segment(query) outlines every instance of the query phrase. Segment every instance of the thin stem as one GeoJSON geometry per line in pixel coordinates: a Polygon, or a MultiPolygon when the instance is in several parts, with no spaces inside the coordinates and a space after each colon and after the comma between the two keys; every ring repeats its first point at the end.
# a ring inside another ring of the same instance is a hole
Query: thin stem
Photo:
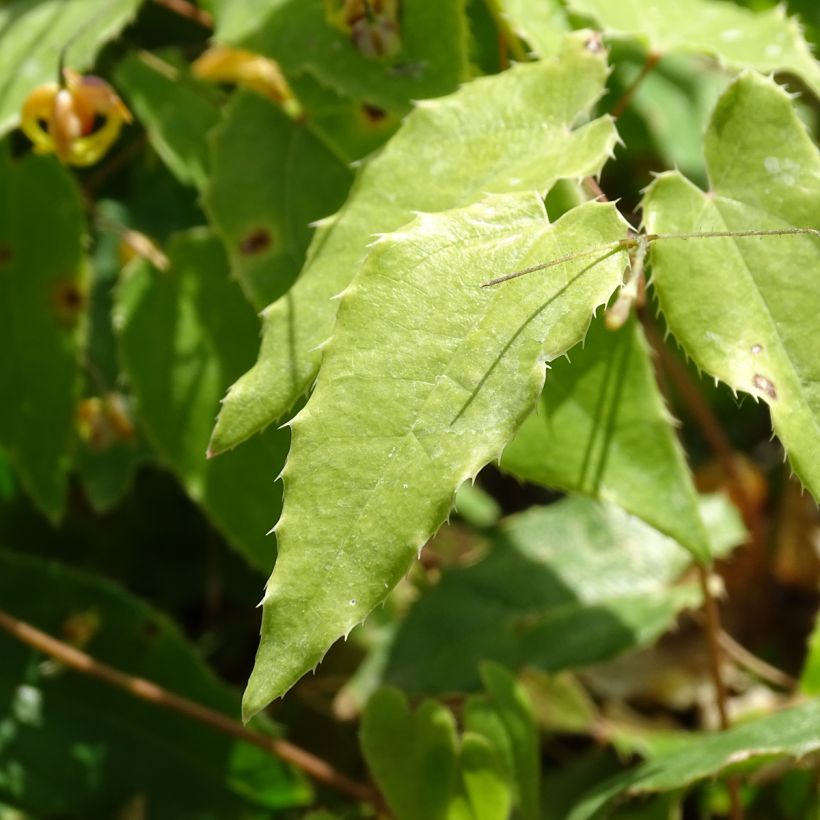
{"type": "Polygon", "coordinates": [[[725,238],[779,236],[802,234],[807,234],[820,237],[820,230],[808,227],[793,227],[785,229],[758,229],[738,231],[716,231],[663,234],[647,234],[644,239],[648,242],[663,240],[676,239],[685,240],[699,238],[725,238]]]}
{"type": "Polygon", "coordinates": [[[640,72],[613,107],[611,111],[611,116],[616,119],[621,116],[645,78],[654,68],[660,60],[662,55],[659,52],[651,51],[647,56],[646,60],[640,72]]]}
{"type": "Polygon", "coordinates": [[[499,7],[498,0],[485,0],[486,6],[492,18],[499,33],[506,43],[515,60],[521,63],[529,61],[529,57],[515,33],[511,28],[503,13],[499,7]]]}
{"type": "MultiPolygon", "coordinates": [[[[710,671],[715,691],[715,697],[719,715],[721,729],[726,731],[730,726],[727,691],[721,668],[721,653],[719,641],[721,630],[718,609],[709,582],[709,570],[698,564],[697,569],[704,602],[705,628],[708,650],[710,671]]],[[[743,820],[743,811],[739,791],[739,786],[736,778],[727,778],[727,784],[730,796],[732,820],[743,820]]]]}
{"type": "Polygon", "coordinates": [[[384,810],[379,794],[367,785],[354,781],[336,770],[330,764],[307,751],[287,741],[271,737],[252,730],[216,711],[164,689],[151,681],[130,675],[100,662],[83,652],[0,610],[0,628],[22,642],[54,658],[66,666],[124,691],[136,697],[181,714],[231,736],[254,745],[274,756],[293,765],[314,779],[353,798],[373,805],[380,811],[384,810]]]}
{"type": "Polygon", "coordinates": [[[213,29],[214,25],[214,21],[212,15],[208,12],[197,7],[186,0],[154,0],[154,2],[181,16],[191,20],[208,29],[213,29]]]}

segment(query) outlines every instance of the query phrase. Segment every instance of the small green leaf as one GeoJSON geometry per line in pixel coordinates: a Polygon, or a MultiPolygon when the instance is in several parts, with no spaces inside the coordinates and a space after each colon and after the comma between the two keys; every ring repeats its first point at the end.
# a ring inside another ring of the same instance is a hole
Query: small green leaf
{"type": "Polygon", "coordinates": [[[801,757],[820,748],[820,700],[814,700],[796,707],[752,721],[723,732],[692,737],[681,747],[665,755],[660,755],[632,770],[607,781],[581,801],[569,815],[568,820],[586,820],[601,816],[601,812],[619,795],[626,797],[656,792],[666,792],[687,787],[701,779],[718,775],[725,769],[740,762],[777,756],[801,757]]]}
{"type": "Polygon", "coordinates": [[[275,541],[265,535],[280,504],[281,490],[273,479],[284,460],[288,432],[273,429],[220,459],[206,460],[206,451],[211,425],[224,389],[252,358],[257,341],[257,318],[236,284],[229,277],[227,263],[221,244],[206,232],[197,231],[174,236],[169,247],[170,270],[162,273],[143,261],[130,268],[118,292],[115,314],[123,366],[129,378],[138,406],[139,416],[147,438],[190,495],[253,566],[268,567],[275,554],[275,541]]]}
{"type": "Polygon", "coordinates": [[[419,216],[402,231],[384,236],[375,244],[362,271],[343,295],[334,337],[325,348],[321,374],[305,409],[291,421],[292,449],[283,476],[286,489],[285,508],[276,528],[280,552],[264,598],[262,640],[246,695],[245,714],[255,713],[320,661],[330,644],[360,622],[404,575],[416,554],[449,514],[457,488],[499,453],[534,403],[543,384],[544,364],[581,340],[596,307],[605,302],[622,277],[622,253],[591,265],[580,259],[552,268],[547,276],[520,279],[495,288],[480,287],[492,272],[519,269],[538,259],[557,257],[585,245],[611,241],[623,234],[625,225],[612,204],[586,203],[550,225],[540,197],[531,193],[492,196],[466,209],[419,216]]]}
{"type": "MultiPolygon", "coordinates": [[[[788,451],[793,469],[815,496],[820,498],[820,338],[815,329],[820,310],[820,238],[798,235],[773,237],[696,238],[689,240],[660,240],[651,247],[652,281],[669,328],[698,366],[736,390],[744,391],[769,403],[774,429],[788,451]]],[[[734,82],[722,96],[704,141],[711,189],[705,194],[677,173],[662,174],[648,190],[643,205],[648,231],[661,233],[806,228],[820,229],[820,155],[797,116],[787,95],[771,81],[749,72],[734,82]]]]}
{"type": "Polygon", "coordinates": [[[53,158],[28,157],[18,162],[11,161],[5,144],[0,144],[0,351],[0,392],[5,398],[0,403],[0,443],[5,448],[24,485],[39,508],[53,520],[60,518],[65,502],[76,406],[82,385],[81,356],[87,322],[88,272],[84,255],[85,215],[81,196],[70,174],[53,158]]]}
{"type": "Polygon", "coordinates": [[[0,5],[0,29],[2,33],[3,47],[0,59],[0,76],[4,78],[0,90],[0,136],[18,124],[20,108],[28,95],[38,84],[58,82],[58,65],[61,52],[67,46],[65,66],[84,72],[91,66],[100,47],[117,36],[134,16],[143,0],[107,0],[103,5],[97,0],[11,0],[0,5]]]}
{"type": "Polygon", "coordinates": [[[219,111],[213,89],[191,77],[180,58],[173,52],[160,57],[145,53],[130,53],[118,66],[115,78],[141,124],[146,128],[152,145],[167,166],[180,182],[202,189],[208,181],[208,149],[206,136],[219,119],[219,111]]]}
{"type": "MultiPolygon", "coordinates": [[[[385,679],[411,693],[438,693],[476,690],[479,666],[483,659],[493,659],[515,669],[529,664],[551,672],[587,666],[655,640],[671,626],[680,610],[700,604],[700,593],[693,583],[675,584],[691,561],[678,544],[613,505],[599,503],[583,497],[571,497],[545,508],[537,508],[508,518],[490,555],[476,565],[445,571],[440,583],[419,599],[397,631],[385,672],[385,679]]],[[[743,537],[742,528],[731,525],[714,526],[738,543],[743,537]]],[[[726,538],[712,550],[723,553],[726,538]]],[[[731,509],[725,501],[720,506],[724,515],[731,509]]]]}
{"type": "Polygon", "coordinates": [[[462,735],[459,760],[460,788],[450,803],[447,814],[447,820],[508,820],[512,806],[512,796],[497,751],[486,737],[467,731],[462,735]]]}
{"type": "Polygon", "coordinates": [[[365,164],[356,179],[351,196],[337,215],[323,224],[315,234],[305,266],[296,284],[284,297],[265,309],[262,346],[256,366],[231,387],[220,413],[210,447],[217,453],[232,447],[283,416],[312,383],[321,361],[320,347],[333,332],[337,302],[331,300],[349,284],[367,254],[372,237],[407,224],[415,211],[435,212],[470,203],[484,193],[534,189],[545,193],[557,179],[582,177],[599,171],[614,145],[616,134],[611,120],[606,117],[581,124],[585,114],[602,93],[607,70],[602,53],[587,49],[588,34],[576,34],[565,40],[561,54],[553,60],[518,66],[500,75],[472,81],[450,97],[418,104],[380,154],[365,164]]]}
{"type": "MultiPolygon", "coordinates": [[[[250,813],[302,805],[310,801],[310,787],[295,771],[253,745],[239,741],[189,718],[145,702],[110,685],[67,669],[0,631],[0,746],[0,800],[42,817],[106,817],[137,794],[143,795],[156,818],[207,817],[231,819],[250,813]]],[[[0,550],[0,598],[6,611],[74,644],[97,659],[133,675],[143,677],[232,718],[239,709],[239,693],[219,681],[184,636],[165,616],[112,583],[60,565],[0,550]]],[[[269,734],[274,727],[262,720],[254,728],[269,734]]]]}
{"type": "Polygon", "coordinates": [[[215,229],[223,240],[231,262],[232,272],[254,306],[261,308],[287,291],[301,268],[312,233],[310,223],[328,215],[341,205],[352,178],[350,169],[324,146],[304,123],[294,121],[269,100],[250,92],[238,92],[232,100],[211,139],[211,178],[205,189],[204,203],[215,229]]]}
{"type": "Polygon", "coordinates": [[[451,93],[468,75],[467,52],[467,29],[463,0],[440,0],[432,5],[425,3],[403,3],[398,20],[398,53],[371,57],[361,52],[349,34],[332,24],[326,15],[329,8],[340,12],[345,2],[304,2],[300,0],[215,0],[216,42],[238,45],[274,58],[280,63],[287,74],[310,73],[345,96],[400,114],[409,110],[411,101],[451,93]]]}
{"type": "Polygon", "coordinates": [[[607,35],[635,38],[648,50],[662,54],[673,53],[704,53],[714,57],[723,65],[735,69],[753,68],[764,73],[787,71],[803,79],[816,94],[820,95],[820,66],[813,56],[796,19],[787,17],[782,5],[767,11],[757,12],[718,0],[568,0],[570,11],[596,19],[607,35]]]}
{"type": "Polygon", "coordinates": [[[362,749],[373,776],[398,820],[445,820],[451,794],[455,785],[457,773],[457,743],[455,721],[447,709],[434,701],[425,701],[413,714],[409,710],[405,696],[397,689],[383,688],[371,697],[364,711],[360,733],[362,749]]]}
{"type": "Polygon", "coordinates": [[[698,510],[698,501],[685,458],[657,386],[647,344],[638,322],[631,320],[617,332],[608,331],[601,320],[593,323],[582,347],[574,349],[567,360],[553,362],[537,409],[525,422],[503,454],[502,467],[516,476],[549,486],[615,502],[687,548],[701,563],[710,561],[708,537],[698,510]]]}

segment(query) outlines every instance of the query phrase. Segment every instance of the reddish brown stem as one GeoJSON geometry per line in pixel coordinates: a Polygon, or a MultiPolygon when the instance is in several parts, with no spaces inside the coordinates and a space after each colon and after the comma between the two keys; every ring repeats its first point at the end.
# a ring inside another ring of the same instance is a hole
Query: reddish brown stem
{"type": "Polygon", "coordinates": [[[615,104],[611,111],[612,117],[616,119],[620,117],[628,106],[637,90],[645,78],[654,68],[660,60],[662,55],[653,51],[648,54],[645,62],[641,70],[638,75],[615,104]]]}
{"type": "Polygon", "coordinates": [[[68,667],[127,692],[136,697],[179,713],[233,737],[254,745],[301,770],[317,781],[351,797],[374,805],[380,812],[384,810],[380,797],[374,789],[348,778],[322,759],[287,741],[271,737],[252,730],[216,711],[164,689],[151,681],[130,675],[100,662],[83,652],[0,610],[0,628],[22,642],[52,657],[68,667]]]}
{"type": "Polygon", "coordinates": [[[212,15],[208,12],[197,7],[186,0],[153,0],[158,4],[163,6],[175,13],[194,21],[203,27],[209,29],[213,29],[214,23],[212,15]]]}

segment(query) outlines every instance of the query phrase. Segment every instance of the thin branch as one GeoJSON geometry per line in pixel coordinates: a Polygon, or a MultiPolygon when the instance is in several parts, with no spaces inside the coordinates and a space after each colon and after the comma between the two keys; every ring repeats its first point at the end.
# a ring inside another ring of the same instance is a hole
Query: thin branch
{"type": "Polygon", "coordinates": [[[529,57],[516,34],[511,28],[508,22],[499,6],[498,0],[485,0],[486,6],[491,16],[500,35],[506,43],[510,52],[515,60],[521,63],[528,62],[529,57]]]}
{"type": "Polygon", "coordinates": [[[0,628],[22,642],[52,657],[68,667],[120,689],[136,697],[184,715],[219,731],[256,746],[299,769],[317,781],[358,800],[372,804],[380,811],[384,811],[384,806],[377,792],[367,785],[355,781],[340,773],[324,760],[285,740],[270,737],[252,730],[216,711],[167,690],[148,680],[130,675],[100,662],[83,652],[0,610],[0,628]]]}
{"type": "Polygon", "coordinates": [[[628,106],[637,90],[645,78],[654,68],[660,60],[662,55],[658,52],[650,51],[640,72],[613,107],[611,111],[611,116],[616,119],[620,117],[628,106]]]}
{"type": "Polygon", "coordinates": [[[721,630],[718,637],[721,647],[727,655],[734,659],[736,663],[763,680],[775,686],[792,691],[796,689],[798,682],[791,676],[763,660],[745,648],[726,632],[721,630]]]}
{"type": "MultiPolygon", "coordinates": [[[[710,671],[715,691],[715,697],[719,715],[721,729],[725,730],[730,727],[727,691],[721,667],[721,651],[719,641],[721,630],[718,609],[709,582],[709,570],[698,564],[697,571],[704,602],[705,628],[708,650],[710,671]]],[[[732,820],[743,820],[743,812],[737,779],[728,777],[727,782],[730,798],[732,820]]]]}
{"type": "Polygon", "coordinates": [[[154,2],[181,16],[191,20],[203,27],[209,29],[213,29],[214,25],[213,16],[208,12],[197,7],[186,0],[154,0],[154,2]]]}

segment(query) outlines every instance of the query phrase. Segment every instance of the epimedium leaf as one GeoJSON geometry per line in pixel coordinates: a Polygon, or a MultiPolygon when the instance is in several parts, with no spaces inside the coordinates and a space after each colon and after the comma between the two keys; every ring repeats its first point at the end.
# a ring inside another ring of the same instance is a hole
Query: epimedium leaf
{"type": "Polygon", "coordinates": [[[525,39],[534,52],[543,57],[548,57],[558,52],[564,35],[570,28],[565,9],[558,0],[501,0],[500,5],[501,12],[516,34],[525,39]]]}
{"type": "Polygon", "coordinates": [[[58,80],[58,65],[61,51],[67,47],[66,65],[82,72],[91,66],[98,51],[105,43],[115,38],[136,14],[142,0],[114,0],[101,4],[95,0],[73,0],[69,3],[59,0],[13,0],[0,5],[0,30],[4,42],[0,61],[0,74],[4,79],[0,87],[0,135],[18,125],[20,107],[28,95],[37,85],[58,80]]]}
{"type": "Polygon", "coordinates": [[[445,707],[431,700],[426,701],[412,714],[404,695],[398,690],[387,687],[376,692],[369,700],[363,714],[360,732],[361,747],[371,772],[398,820],[445,820],[448,815],[448,805],[456,782],[458,749],[454,717],[445,707]]]}
{"type": "Polygon", "coordinates": [[[220,242],[208,232],[197,230],[172,236],[168,252],[171,267],[163,273],[142,260],[128,270],[116,296],[115,317],[122,363],[131,384],[146,437],[188,492],[250,564],[258,568],[269,566],[275,554],[275,542],[265,534],[281,501],[281,489],[274,482],[277,466],[283,464],[288,440],[287,431],[272,429],[217,461],[205,459],[212,420],[225,387],[251,361],[257,342],[257,320],[239,287],[229,276],[227,260],[220,242]]]}
{"type": "Polygon", "coordinates": [[[192,77],[181,59],[172,52],[158,57],[146,52],[135,53],[131,52],[117,67],[115,78],[126,99],[147,131],[151,144],[167,166],[181,183],[202,189],[208,181],[208,155],[207,134],[219,120],[219,110],[214,89],[192,77]]]}
{"type": "Polygon", "coordinates": [[[81,196],[69,173],[54,159],[30,156],[18,162],[10,158],[7,144],[0,144],[0,345],[4,352],[0,359],[0,393],[8,399],[0,402],[0,439],[24,485],[39,508],[53,520],[59,519],[64,506],[74,429],[75,410],[82,383],[82,349],[85,337],[88,281],[88,267],[84,256],[85,216],[81,196]]]}
{"type": "MultiPolygon", "coordinates": [[[[216,0],[214,10],[216,23],[215,38],[217,42],[240,46],[276,58],[288,75],[308,71],[343,95],[401,114],[410,108],[411,100],[433,97],[453,91],[468,76],[467,26],[463,0],[443,0],[433,5],[418,3],[404,3],[397,24],[380,50],[378,42],[369,38],[367,20],[360,20],[362,40],[345,22],[344,2],[305,3],[300,0],[216,0]],[[367,53],[371,43],[375,51],[384,53],[367,53]]],[[[378,39],[379,33],[377,23],[372,30],[378,39]]]]}
{"type": "Polygon", "coordinates": [[[553,362],[539,404],[504,451],[502,469],[529,481],[614,502],[687,548],[701,563],[710,561],[708,537],[699,513],[698,500],[682,450],[656,383],[648,347],[639,324],[633,318],[618,331],[608,331],[602,321],[593,322],[582,346],[574,349],[567,360],[553,362]]]}
{"type": "Polygon", "coordinates": [[[734,764],[759,758],[763,760],[776,756],[789,756],[798,758],[820,748],[820,700],[814,700],[734,727],[726,731],[693,736],[675,750],[659,755],[630,771],[606,781],[580,801],[568,816],[568,820],[586,820],[601,816],[602,811],[617,798],[683,789],[702,779],[716,776],[734,764]]]}
{"type": "Polygon", "coordinates": [[[421,214],[401,231],[383,236],[374,246],[362,270],[343,295],[333,338],[325,347],[321,373],[306,407],[291,421],[292,448],[282,475],[286,490],[284,510],[276,528],[280,552],[264,598],[261,643],[244,701],[245,715],[252,715],[285,691],[320,660],[329,646],[363,619],[403,576],[416,554],[449,514],[457,488],[500,452],[537,399],[544,380],[544,361],[553,359],[582,339],[594,310],[607,300],[622,278],[623,252],[592,262],[576,259],[551,268],[548,276],[517,279],[495,288],[480,287],[493,272],[519,269],[538,259],[561,257],[591,243],[609,242],[623,235],[625,224],[612,204],[586,203],[550,225],[540,196],[531,192],[490,196],[470,207],[439,214],[421,214]]]}
{"type": "Polygon", "coordinates": [[[332,333],[336,310],[335,296],[349,284],[376,234],[393,230],[408,222],[414,210],[435,212],[467,204],[483,194],[535,189],[545,193],[557,179],[581,177],[599,172],[617,137],[610,117],[579,124],[602,92],[607,68],[598,43],[583,32],[567,37],[560,54],[551,60],[516,67],[498,76],[483,78],[470,83],[451,96],[418,104],[380,154],[363,166],[355,181],[352,194],[338,214],[319,227],[309,249],[306,265],[293,289],[263,312],[263,340],[256,365],[232,386],[223,403],[211,443],[214,452],[225,451],[284,415],[312,382],[322,357],[319,348],[332,333]]]}
{"type": "MultiPolygon", "coordinates": [[[[815,331],[820,302],[817,278],[820,273],[820,237],[790,235],[773,237],[696,238],[689,240],[659,240],[651,249],[652,281],[669,328],[697,366],[736,389],[768,402],[775,431],[787,450],[793,470],[816,497],[820,497],[820,338],[815,331]]],[[[820,154],[798,118],[787,95],[775,83],[756,74],[746,73],[736,80],[721,97],[705,137],[705,152],[711,190],[703,192],[677,173],[665,173],[650,186],[642,203],[648,231],[665,233],[767,229],[820,228],[820,154]]]]}
{"type": "Polygon", "coordinates": [[[467,731],[461,737],[459,756],[459,766],[460,786],[450,803],[446,820],[498,820],[509,817],[512,806],[512,795],[503,771],[497,751],[485,736],[467,731]]]}
{"type": "Polygon", "coordinates": [[[788,17],[783,7],[757,12],[718,0],[621,0],[617,4],[606,0],[569,0],[568,7],[572,12],[594,18],[606,34],[637,39],[647,50],[660,54],[675,53],[704,53],[714,57],[723,65],[733,69],[753,68],[761,72],[787,71],[801,78],[816,94],[820,96],[820,65],[813,56],[796,19],[788,17]]]}
{"type": "Polygon", "coordinates": [[[293,120],[270,101],[252,92],[238,92],[225,111],[224,118],[211,137],[211,176],[205,190],[204,203],[215,229],[223,240],[230,259],[232,271],[252,303],[259,309],[284,294],[292,284],[303,263],[312,232],[311,223],[335,211],[343,201],[352,178],[350,168],[320,141],[305,123],[293,120]]]}
{"type": "MultiPolygon", "coordinates": [[[[552,672],[588,666],[653,641],[668,629],[682,609],[699,605],[701,593],[694,583],[675,584],[690,564],[690,557],[677,543],[612,504],[578,496],[510,517],[503,523],[489,557],[473,566],[446,571],[438,585],[421,597],[399,627],[385,668],[384,679],[410,693],[442,693],[475,690],[481,661],[489,658],[514,669],[529,665],[552,672]]],[[[712,551],[720,555],[743,540],[744,533],[730,504],[714,499],[703,512],[715,542],[712,551]]]]}
{"type": "MultiPolygon", "coordinates": [[[[0,689],[2,753],[0,760],[0,800],[39,816],[107,816],[137,794],[143,794],[154,817],[173,818],[183,816],[233,818],[248,812],[298,806],[310,802],[311,788],[294,770],[254,746],[221,733],[181,715],[157,707],[105,683],[64,668],[0,631],[0,689]]],[[[240,694],[217,679],[179,629],[159,612],[111,582],[51,562],[0,549],[0,597],[7,612],[68,641],[100,661],[149,680],[230,717],[237,715],[240,694]]],[[[254,727],[269,734],[275,730],[267,720],[254,727]]]]}

